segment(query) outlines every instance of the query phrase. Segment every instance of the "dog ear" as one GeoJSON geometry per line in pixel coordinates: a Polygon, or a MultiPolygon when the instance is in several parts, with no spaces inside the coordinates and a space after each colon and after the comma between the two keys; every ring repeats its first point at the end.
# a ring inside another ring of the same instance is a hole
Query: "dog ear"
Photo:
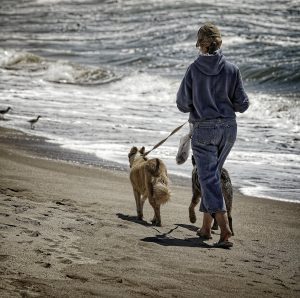
{"type": "Polygon", "coordinates": [[[145,147],[144,146],[139,150],[141,154],[144,154],[145,152],[145,147]]]}
{"type": "Polygon", "coordinates": [[[128,155],[128,158],[133,155],[137,153],[138,149],[137,147],[133,146],[130,151],[128,155]]]}

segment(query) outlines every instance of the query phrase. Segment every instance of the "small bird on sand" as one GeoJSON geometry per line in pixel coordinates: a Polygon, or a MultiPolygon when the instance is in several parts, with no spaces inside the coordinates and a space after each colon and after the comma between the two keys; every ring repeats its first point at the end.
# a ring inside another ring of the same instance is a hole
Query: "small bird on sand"
{"type": "Polygon", "coordinates": [[[31,127],[31,129],[34,129],[35,128],[34,124],[38,122],[39,118],[41,118],[40,114],[37,118],[29,120],[27,121],[30,123],[31,127]]]}
{"type": "Polygon", "coordinates": [[[7,113],[8,113],[9,110],[11,110],[11,107],[6,108],[8,109],[0,110],[0,116],[3,120],[4,119],[4,115],[7,113]]]}

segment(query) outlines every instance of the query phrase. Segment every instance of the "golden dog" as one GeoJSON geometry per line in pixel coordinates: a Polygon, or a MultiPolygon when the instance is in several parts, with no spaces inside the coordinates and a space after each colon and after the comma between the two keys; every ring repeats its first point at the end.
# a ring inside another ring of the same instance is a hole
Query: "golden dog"
{"type": "Polygon", "coordinates": [[[136,147],[132,147],[128,155],[131,170],[130,173],[130,179],[133,189],[136,205],[138,219],[143,220],[143,206],[146,199],[148,198],[150,203],[154,210],[154,216],[152,220],[152,223],[157,226],[161,226],[160,205],[166,203],[170,198],[170,191],[168,187],[169,180],[167,174],[167,170],[165,165],[160,159],[156,158],[148,160],[143,154],[145,153],[145,149],[143,146],[140,150],[136,147]]]}

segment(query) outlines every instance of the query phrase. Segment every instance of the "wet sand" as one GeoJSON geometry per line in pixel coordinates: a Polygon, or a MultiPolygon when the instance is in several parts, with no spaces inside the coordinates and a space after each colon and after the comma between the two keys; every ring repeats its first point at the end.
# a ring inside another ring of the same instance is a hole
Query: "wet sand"
{"type": "Polygon", "coordinates": [[[201,242],[195,233],[201,222],[201,214],[197,213],[198,219],[195,225],[189,222],[187,209],[191,198],[191,186],[172,182],[172,201],[162,208],[162,227],[155,227],[150,224],[153,211],[149,204],[145,204],[145,222],[136,221],[135,204],[127,172],[105,167],[101,163],[94,165],[82,164],[76,153],[69,153],[77,163],[50,159],[45,157],[62,159],[67,153],[39,138],[26,135],[17,131],[0,128],[0,297],[208,297],[300,297],[300,287],[299,254],[300,250],[300,204],[281,202],[245,196],[235,191],[233,207],[234,247],[229,250],[214,248],[213,243],[219,239],[219,232],[213,235],[213,240],[201,242]]]}

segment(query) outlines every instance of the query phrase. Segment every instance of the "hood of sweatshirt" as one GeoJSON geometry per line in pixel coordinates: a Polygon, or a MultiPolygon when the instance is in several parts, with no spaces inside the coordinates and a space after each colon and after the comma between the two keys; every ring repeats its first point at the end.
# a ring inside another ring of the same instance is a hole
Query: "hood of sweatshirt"
{"type": "Polygon", "coordinates": [[[195,67],[201,72],[206,75],[218,75],[223,68],[225,63],[225,58],[221,50],[219,50],[213,55],[199,55],[199,56],[194,62],[195,67]]]}

